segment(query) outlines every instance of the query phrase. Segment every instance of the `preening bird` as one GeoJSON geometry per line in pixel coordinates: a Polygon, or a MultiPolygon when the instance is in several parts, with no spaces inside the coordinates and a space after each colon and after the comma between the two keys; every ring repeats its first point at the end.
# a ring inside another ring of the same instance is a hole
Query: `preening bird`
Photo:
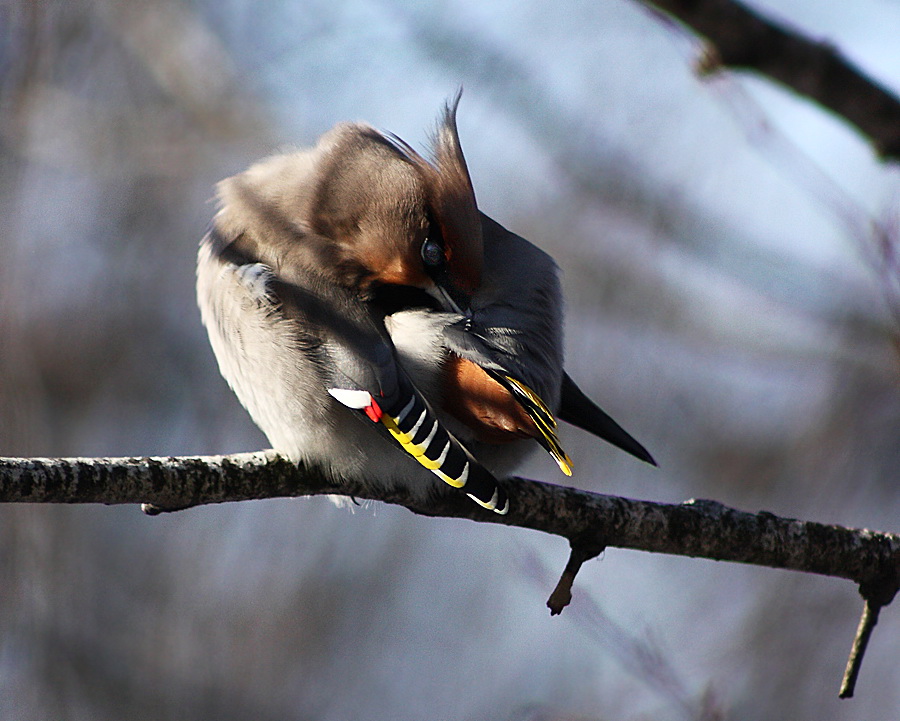
{"type": "Polygon", "coordinates": [[[563,369],[562,299],[556,264],[547,254],[479,211],[456,129],[457,96],[443,111],[428,160],[400,139],[360,123],[338,124],[311,149],[270,157],[217,185],[219,209],[199,250],[197,276],[198,303],[221,372],[275,450],[296,461],[314,462],[338,479],[351,478],[382,488],[404,484],[425,497],[443,482],[463,491],[482,506],[503,515],[510,508],[507,494],[497,481],[537,443],[547,450],[564,473],[571,475],[572,464],[557,436],[557,418],[582,427],[647,462],[655,463],[647,451],[579,389],[563,369]]]}

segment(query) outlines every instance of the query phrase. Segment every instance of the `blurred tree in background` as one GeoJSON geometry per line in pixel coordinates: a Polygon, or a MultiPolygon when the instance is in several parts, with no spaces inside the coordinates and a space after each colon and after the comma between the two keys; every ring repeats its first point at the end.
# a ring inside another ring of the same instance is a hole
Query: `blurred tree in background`
{"type": "MultiPolygon", "coordinates": [[[[463,83],[460,134],[482,209],[552,253],[562,267],[568,304],[567,349],[571,375],[653,450],[663,470],[649,469],[574,429],[564,430],[580,488],[676,502],[692,496],[828,522],[897,530],[900,398],[890,255],[898,225],[898,174],[844,121],[760,78],[744,74],[696,77],[697,41],[633,2],[322,2],[0,1],[0,455],[223,454],[267,445],[218,375],[193,299],[194,253],[210,216],[213,183],[285,143],[307,145],[337,121],[363,119],[421,146],[442,101],[463,83]]],[[[855,701],[838,702],[835,692],[860,601],[851,585],[836,580],[613,550],[581,571],[579,594],[565,615],[550,620],[542,602],[568,552],[563,541],[520,530],[422,518],[377,504],[349,513],[319,499],[236,504],[147,519],[136,508],[0,507],[0,719],[550,719],[886,718],[900,705],[900,681],[892,650],[900,632],[896,609],[885,610],[855,701]]],[[[900,8],[880,0],[845,4],[758,1],[752,5],[834,44],[887,87],[900,93],[900,8]]],[[[535,456],[526,474],[557,481],[551,460],[535,456]]]]}

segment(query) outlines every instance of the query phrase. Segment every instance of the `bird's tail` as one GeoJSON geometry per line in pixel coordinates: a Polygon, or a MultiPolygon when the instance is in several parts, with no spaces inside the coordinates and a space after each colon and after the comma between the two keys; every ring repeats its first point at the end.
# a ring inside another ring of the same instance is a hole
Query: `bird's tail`
{"type": "Polygon", "coordinates": [[[588,431],[627,452],[639,459],[655,466],[656,462],[648,451],[584,393],[566,372],[562,381],[559,418],[588,431]]]}

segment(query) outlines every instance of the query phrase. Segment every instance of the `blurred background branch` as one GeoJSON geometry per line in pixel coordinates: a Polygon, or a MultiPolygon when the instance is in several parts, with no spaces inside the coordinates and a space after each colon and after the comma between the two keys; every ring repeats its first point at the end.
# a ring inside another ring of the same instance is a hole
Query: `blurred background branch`
{"type": "Polygon", "coordinates": [[[703,73],[712,73],[724,68],[753,70],[781,83],[796,92],[806,96],[850,122],[869,138],[880,155],[887,160],[900,160],[900,100],[852,63],[832,42],[810,40],[801,30],[773,21],[738,0],[641,0],[668,13],[688,26],[707,40],[708,45],[698,67],[703,73]]]}

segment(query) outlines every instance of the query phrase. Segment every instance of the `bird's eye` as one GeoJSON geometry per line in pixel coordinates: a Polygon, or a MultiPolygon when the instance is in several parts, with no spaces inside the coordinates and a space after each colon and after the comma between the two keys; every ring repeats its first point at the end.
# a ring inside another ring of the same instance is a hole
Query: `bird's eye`
{"type": "Polygon", "coordinates": [[[421,253],[424,264],[429,267],[436,267],[441,265],[445,259],[443,249],[439,243],[430,238],[426,238],[422,246],[421,253]]]}

